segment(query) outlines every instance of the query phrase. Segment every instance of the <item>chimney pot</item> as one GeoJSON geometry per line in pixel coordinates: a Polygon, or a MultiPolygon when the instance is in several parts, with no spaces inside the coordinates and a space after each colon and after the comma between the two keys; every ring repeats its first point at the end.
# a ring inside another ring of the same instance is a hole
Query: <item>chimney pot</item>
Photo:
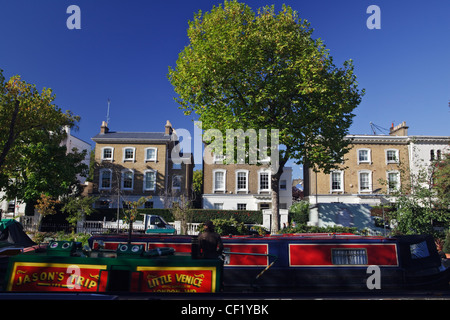
{"type": "Polygon", "coordinates": [[[165,127],[165,134],[167,135],[171,135],[173,131],[172,125],[171,124],[169,120],[167,120],[165,127]]]}
{"type": "Polygon", "coordinates": [[[108,125],[106,121],[103,121],[101,127],[100,133],[103,134],[108,133],[109,131],[108,125]]]}

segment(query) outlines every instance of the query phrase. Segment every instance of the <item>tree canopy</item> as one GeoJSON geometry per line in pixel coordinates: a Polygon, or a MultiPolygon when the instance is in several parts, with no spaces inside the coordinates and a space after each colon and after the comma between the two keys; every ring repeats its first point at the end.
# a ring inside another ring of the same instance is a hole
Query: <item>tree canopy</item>
{"type": "Polygon", "coordinates": [[[7,82],[0,69],[0,189],[6,192],[6,197],[10,199],[17,198],[25,202],[34,201],[40,198],[42,194],[57,197],[71,192],[73,187],[77,182],[76,174],[83,174],[87,167],[82,162],[87,154],[74,150],[68,150],[61,144],[66,136],[65,127],[73,128],[80,119],[69,111],[65,113],[58,107],[53,104],[55,97],[51,89],[45,88],[40,93],[34,85],[23,81],[20,76],[13,76],[7,82]]]}
{"type": "MultiPolygon", "coordinates": [[[[348,143],[343,138],[347,133],[354,116],[352,112],[360,102],[363,92],[358,89],[352,61],[345,61],[342,68],[338,68],[321,40],[312,38],[313,30],[307,21],[299,17],[297,12],[286,6],[277,14],[273,6],[260,8],[255,12],[246,4],[235,1],[225,1],[223,5],[216,6],[209,12],[198,12],[189,23],[188,33],[189,43],[179,55],[175,68],[170,67],[168,76],[177,95],[176,100],[186,115],[196,114],[204,130],[219,129],[224,135],[227,129],[259,130],[266,129],[268,138],[271,138],[272,129],[276,129],[280,145],[285,146],[279,149],[279,165],[272,175],[273,210],[278,212],[277,197],[278,180],[284,166],[289,159],[294,159],[298,164],[306,162],[326,171],[331,170],[347,151],[348,143]]],[[[273,219],[277,228],[277,219],[273,219]]]]}

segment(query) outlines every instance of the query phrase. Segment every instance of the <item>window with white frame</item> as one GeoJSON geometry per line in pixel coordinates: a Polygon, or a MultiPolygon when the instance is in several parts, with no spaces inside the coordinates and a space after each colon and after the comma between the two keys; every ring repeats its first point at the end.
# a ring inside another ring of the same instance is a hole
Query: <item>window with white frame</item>
{"type": "Polygon", "coordinates": [[[214,203],[214,209],[221,210],[223,209],[223,203],[214,203]]]}
{"type": "Polygon", "coordinates": [[[134,181],[134,174],[133,170],[127,169],[122,171],[122,179],[121,188],[124,190],[131,190],[133,189],[134,181]]]}
{"type": "Polygon", "coordinates": [[[213,171],[213,189],[214,193],[216,191],[225,192],[226,172],[225,170],[217,170],[213,171]]]}
{"type": "Polygon", "coordinates": [[[246,170],[242,170],[240,171],[236,171],[236,191],[248,191],[248,171],[246,170]]]}
{"type": "Polygon", "coordinates": [[[152,191],[156,190],[156,181],[157,171],[153,170],[146,170],[144,173],[144,191],[152,191]]]}
{"type": "Polygon", "coordinates": [[[146,148],[145,151],[145,161],[152,161],[156,162],[157,160],[157,148],[152,147],[150,148],[146,148]]]}
{"type": "Polygon", "coordinates": [[[225,160],[225,155],[224,157],[223,153],[214,153],[213,156],[213,162],[216,163],[223,163],[224,158],[225,160]]]}
{"type": "Polygon", "coordinates": [[[174,175],[176,176],[173,176],[172,181],[172,189],[181,189],[181,179],[182,177],[178,175],[174,175]]]}
{"type": "Polygon", "coordinates": [[[100,177],[99,185],[99,189],[111,189],[112,181],[112,170],[110,169],[101,169],[99,173],[100,177]]]}
{"type": "Polygon", "coordinates": [[[270,189],[270,172],[266,171],[260,171],[258,176],[259,182],[259,192],[268,192],[270,189]]]}
{"type": "Polygon", "coordinates": [[[388,193],[391,193],[399,190],[400,186],[400,173],[397,171],[388,171],[387,174],[388,189],[388,193]]]}
{"type": "Polygon", "coordinates": [[[280,190],[287,190],[287,181],[285,180],[280,180],[279,187],[280,190]]]}
{"type": "Polygon", "coordinates": [[[125,147],[123,150],[123,161],[134,161],[135,159],[135,148],[133,147],[125,147]]]}
{"type": "Polygon", "coordinates": [[[372,190],[372,175],[371,171],[359,171],[359,192],[371,192],[372,190]]]}
{"type": "Polygon", "coordinates": [[[399,151],[396,149],[390,149],[386,150],[386,163],[399,163],[399,151]]]}
{"type": "Polygon", "coordinates": [[[237,206],[237,210],[246,210],[247,206],[247,204],[245,203],[238,203],[237,206]]]}
{"type": "Polygon", "coordinates": [[[340,192],[344,191],[343,184],[343,171],[333,171],[332,170],[330,180],[331,178],[331,191],[334,192],[340,192]]]}
{"type": "Polygon", "coordinates": [[[371,163],[371,150],[369,149],[358,149],[358,164],[363,163],[371,163]]]}
{"type": "Polygon", "coordinates": [[[112,161],[113,159],[114,152],[114,148],[110,147],[104,147],[103,149],[102,147],[102,152],[101,159],[103,160],[112,161]]]}

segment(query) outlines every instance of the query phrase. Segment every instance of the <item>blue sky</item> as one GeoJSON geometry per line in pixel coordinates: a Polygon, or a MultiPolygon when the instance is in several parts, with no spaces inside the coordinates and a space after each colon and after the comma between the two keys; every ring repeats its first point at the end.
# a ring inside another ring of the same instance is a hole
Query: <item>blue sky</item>
{"type": "MultiPolygon", "coordinates": [[[[110,129],[116,131],[163,131],[165,122],[169,119],[175,128],[184,128],[193,132],[192,118],[185,117],[174,100],[174,91],[167,78],[168,66],[174,66],[179,52],[189,43],[186,33],[188,22],[198,10],[207,11],[223,1],[201,0],[171,0],[167,1],[121,0],[0,0],[0,66],[6,77],[18,74],[26,81],[35,84],[40,89],[44,87],[52,88],[56,96],[56,103],[62,110],[70,110],[82,118],[76,136],[93,144],[90,138],[98,133],[102,121],[106,120],[107,102],[110,97],[110,129]],[[65,24],[70,15],[65,12],[71,4],[81,8],[81,30],[69,30],[65,24]]],[[[313,37],[323,39],[339,67],[346,59],[353,59],[359,84],[366,92],[361,104],[355,111],[354,123],[349,132],[353,134],[371,134],[370,121],[384,128],[407,121],[410,135],[450,135],[450,0],[339,0],[294,1],[262,0],[244,1],[255,10],[261,6],[274,4],[277,12],[284,3],[298,11],[301,18],[307,19],[315,30],[313,37]],[[370,5],[377,5],[381,10],[381,29],[368,29],[365,22],[371,15],[365,12],[370,5]]],[[[301,175],[301,169],[295,168],[294,177],[301,175]]]]}

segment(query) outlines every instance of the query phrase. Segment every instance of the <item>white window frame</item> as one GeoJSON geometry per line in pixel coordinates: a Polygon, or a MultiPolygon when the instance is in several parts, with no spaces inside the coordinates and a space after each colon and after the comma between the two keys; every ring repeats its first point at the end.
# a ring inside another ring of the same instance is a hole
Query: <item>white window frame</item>
{"type": "Polygon", "coordinates": [[[123,162],[135,162],[136,156],[136,148],[134,147],[124,147],[123,150],[123,162]],[[130,149],[133,151],[133,156],[130,160],[130,158],[126,159],[126,152],[129,148],[130,149]]]}
{"type": "Polygon", "coordinates": [[[222,192],[226,193],[226,170],[224,169],[215,169],[217,170],[213,170],[212,179],[213,179],[212,183],[213,187],[213,192],[217,192],[215,191],[222,192]],[[222,188],[218,188],[216,185],[216,173],[218,173],[221,172],[223,173],[223,186],[222,188]]]}
{"type": "Polygon", "coordinates": [[[270,192],[271,190],[271,173],[269,169],[263,169],[258,171],[258,193],[266,192],[270,192]],[[261,175],[262,173],[266,173],[268,176],[268,188],[266,189],[262,189],[261,186],[261,175]]]}
{"type": "Polygon", "coordinates": [[[237,210],[247,210],[247,203],[237,203],[237,210]],[[239,206],[245,206],[245,209],[239,209],[239,206]]]}
{"type": "Polygon", "coordinates": [[[175,190],[180,190],[182,185],[182,176],[180,175],[173,175],[172,178],[172,189],[175,190]],[[174,181],[175,183],[176,179],[179,179],[179,186],[177,187],[174,186],[174,181]]]}
{"type": "Polygon", "coordinates": [[[385,153],[386,164],[399,164],[399,150],[397,149],[387,149],[386,148],[385,153]],[[396,160],[389,160],[388,157],[388,152],[390,151],[394,151],[395,153],[396,160]]]}
{"type": "Polygon", "coordinates": [[[372,193],[373,186],[372,183],[372,171],[368,170],[361,170],[359,171],[358,172],[358,192],[361,193],[372,193]],[[363,174],[368,174],[368,179],[369,189],[365,190],[367,189],[362,190],[361,175],[363,174]]]}
{"type": "Polygon", "coordinates": [[[113,161],[114,159],[114,147],[103,147],[101,150],[101,160],[104,161],[113,161]],[[105,158],[104,156],[104,152],[106,149],[110,149],[111,151],[111,157],[109,158],[105,158]]]}
{"type": "Polygon", "coordinates": [[[145,159],[143,159],[147,162],[157,162],[157,153],[158,151],[156,147],[147,147],[149,148],[145,148],[145,153],[144,155],[145,159]],[[148,158],[148,150],[153,150],[155,151],[155,155],[154,158],[148,158]]]}
{"type": "Polygon", "coordinates": [[[335,192],[344,192],[344,172],[340,170],[333,170],[330,174],[330,193],[335,192]],[[333,174],[337,174],[335,173],[339,174],[340,178],[340,188],[338,189],[333,189],[333,174]]]}
{"type": "Polygon", "coordinates": [[[121,171],[121,190],[133,190],[134,188],[134,170],[132,169],[125,169],[121,171]],[[127,173],[130,172],[132,174],[131,179],[131,187],[129,188],[127,187],[126,189],[124,186],[124,181],[125,173],[127,173]]]}
{"type": "Polygon", "coordinates": [[[361,148],[357,150],[357,163],[360,164],[370,164],[372,163],[371,158],[371,149],[367,148],[361,148]],[[360,151],[367,151],[367,160],[360,160],[360,151]]]}
{"type": "Polygon", "coordinates": [[[386,172],[387,189],[387,193],[389,194],[395,191],[401,190],[400,189],[401,183],[400,175],[400,171],[396,170],[391,170],[386,172]],[[396,174],[397,176],[397,185],[395,189],[395,190],[390,187],[389,180],[389,175],[392,174],[396,174]]]}
{"type": "Polygon", "coordinates": [[[103,168],[99,170],[99,190],[111,190],[112,186],[112,175],[113,177],[112,171],[111,169],[103,168]],[[110,172],[110,186],[108,187],[103,187],[103,183],[102,174],[106,171],[110,172]]]}
{"type": "Polygon", "coordinates": [[[214,203],[213,206],[215,210],[223,210],[224,203],[214,203]],[[221,208],[218,208],[219,207],[221,208]]]}
{"type": "Polygon", "coordinates": [[[223,153],[221,154],[213,153],[213,163],[219,164],[223,164],[223,162],[225,158],[224,154],[223,153]]]}
{"type": "Polygon", "coordinates": [[[156,170],[149,169],[144,171],[144,176],[143,191],[154,191],[156,190],[157,176],[157,170],[156,170]],[[154,173],[155,175],[154,187],[152,188],[147,188],[147,173],[154,173]]]}
{"type": "Polygon", "coordinates": [[[248,180],[249,172],[248,170],[236,170],[235,173],[235,188],[236,192],[244,192],[248,193],[249,179],[248,180]],[[239,188],[238,181],[238,177],[240,173],[244,173],[245,175],[245,188],[239,188]]]}

